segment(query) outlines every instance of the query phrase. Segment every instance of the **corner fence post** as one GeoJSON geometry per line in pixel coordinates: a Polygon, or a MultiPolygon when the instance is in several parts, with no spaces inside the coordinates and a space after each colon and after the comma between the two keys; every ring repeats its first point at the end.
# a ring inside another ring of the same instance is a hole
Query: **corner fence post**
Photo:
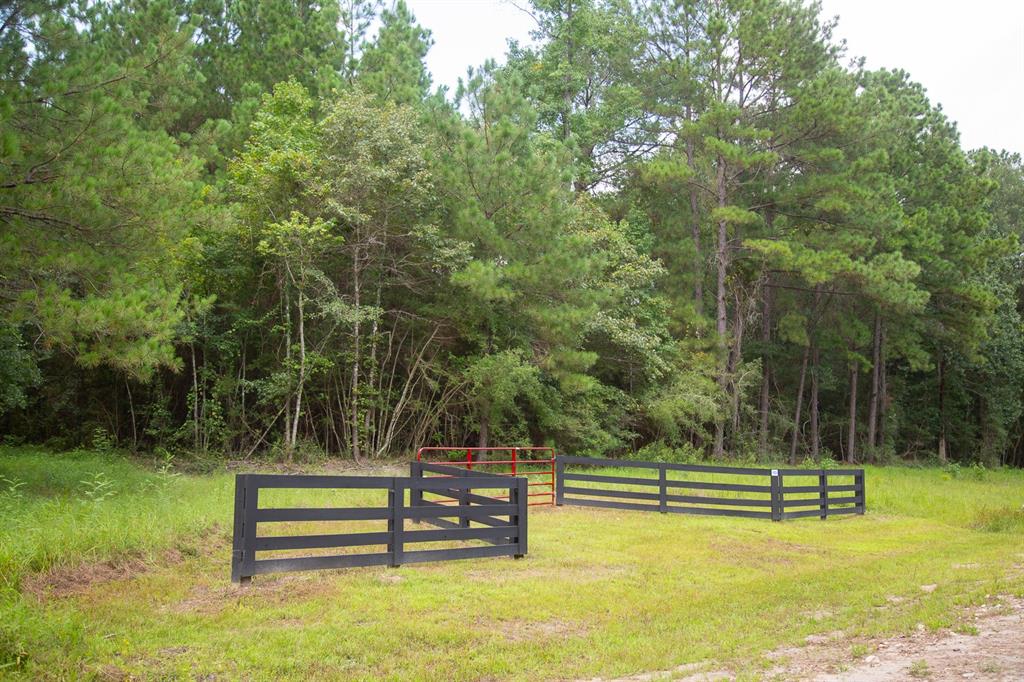
{"type": "Polygon", "coordinates": [[[859,470],[860,473],[854,477],[855,487],[856,487],[855,494],[859,499],[859,503],[855,503],[858,515],[864,515],[866,508],[866,502],[865,479],[863,470],[859,470]]]}
{"type": "Polygon", "coordinates": [[[555,483],[556,498],[555,500],[556,506],[563,506],[564,502],[564,478],[565,464],[563,458],[555,456],[555,470],[556,468],[555,483]]]}
{"type": "Polygon", "coordinates": [[[550,472],[551,479],[550,480],[551,485],[550,490],[551,503],[554,507],[556,503],[555,495],[556,475],[556,467],[555,463],[556,457],[554,450],[552,448],[550,452],[551,457],[550,462],[551,463],[550,472]]]}
{"type": "Polygon", "coordinates": [[[245,499],[247,477],[243,474],[236,474],[235,481],[234,510],[233,530],[231,576],[231,582],[242,584],[250,582],[250,577],[242,575],[242,566],[244,558],[245,499]]]}
{"type": "Polygon", "coordinates": [[[771,507],[772,521],[776,522],[782,520],[783,501],[782,484],[782,478],[778,469],[771,469],[771,507]]]}
{"type": "Polygon", "coordinates": [[[257,533],[257,514],[259,502],[259,486],[254,483],[251,475],[244,475],[244,483],[245,493],[243,519],[241,576],[241,584],[247,584],[251,581],[255,560],[255,549],[257,533]]]}
{"type": "MultiPolygon", "coordinates": [[[[388,524],[388,529],[391,540],[388,546],[388,551],[391,556],[390,567],[397,568],[402,564],[404,547],[403,540],[405,486],[400,477],[392,478],[392,483],[388,497],[390,514],[388,524]]],[[[410,481],[410,489],[415,488],[415,481],[410,481]]]]}
{"type": "Polygon", "coordinates": [[[659,466],[659,510],[662,514],[667,513],[667,468],[663,462],[659,466]]]}
{"type": "Polygon", "coordinates": [[[516,520],[517,532],[517,547],[513,556],[516,559],[523,558],[527,552],[528,538],[528,493],[527,480],[524,478],[517,478],[514,482],[514,488],[510,488],[510,494],[514,494],[517,506],[516,520]]]}
{"type": "MultiPolygon", "coordinates": [[[[414,511],[411,515],[412,523],[419,524],[422,518],[415,513],[416,508],[423,507],[423,490],[414,485],[410,487],[410,508],[414,511]]],[[[423,471],[421,462],[414,461],[410,463],[410,477],[414,482],[423,479],[423,471]]]]}
{"type": "Polygon", "coordinates": [[[828,481],[828,477],[826,472],[823,469],[819,474],[819,497],[820,519],[825,520],[827,519],[828,511],[828,496],[827,491],[828,481]]]}

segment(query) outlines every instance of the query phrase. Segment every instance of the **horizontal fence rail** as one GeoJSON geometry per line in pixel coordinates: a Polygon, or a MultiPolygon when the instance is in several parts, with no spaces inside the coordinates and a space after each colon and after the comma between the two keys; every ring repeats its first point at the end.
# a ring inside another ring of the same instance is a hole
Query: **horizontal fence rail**
{"type": "MultiPolygon", "coordinates": [[[[502,475],[476,471],[471,471],[455,466],[435,464],[414,460],[410,465],[410,477],[415,480],[437,480],[447,478],[486,478],[503,480],[501,487],[509,487],[509,494],[513,495],[510,485],[515,485],[518,489],[514,496],[520,501],[529,499],[527,479],[510,479],[502,475]]],[[[410,509],[418,509],[423,507],[470,506],[474,504],[489,504],[497,500],[504,500],[507,496],[487,497],[473,493],[471,489],[461,489],[453,486],[430,489],[416,489],[411,491],[410,509]],[[425,493],[430,496],[425,498],[425,493]]],[[[469,528],[469,519],[461,518],[457,521],[436,517],[421,515],[414,519],[417,523],[421,521],[442,528],[469,528]]],[[[508,522],[492,517],[480,517],[472,519],[480,524],[500,529],[508,526],[508,522]]],[[[480,539],[491,544],[499,544],[508,541],[505,535],[494,534],[480,539]]],[[[525,554],[527,537],[525,526],[527,517],[524,511],[519,521],[524,527],[522,535],[523,550],[521,554],[525,554]]]]}
{"type": "Polygon", "coordinates": [[[232,567],[232,582],[248,582],[255,575],[277,572],[382,565],[395,567],[408,563],[502,556],[522,557],[527,551],[527,498],[525,480],[475,473],[456,477],[424,478],[421,471],[416,477],[333,476],[246,474],[236,475],[232,567]],[[386,505],[373,507],[260,507],[260,491],[269,489],[376,490],[386,497],[386,505]],[[381,521],[380,530],[303,535],[259,535],[260,524],[306,522],[358,522],[381,521]],[[375,547],[379,549],[357,553],[347,552],[326,555],[259,558],[259,553],[315,549],[375,547]],[[420,542],[479,541],[490,544],[436,549],[410,549],[420,542]],[[443,505],[424,498],[424,494],[459,499],[457,506],[443,505]],[[439,530],[407,529],[405,521],[428,522],[439,530]],[[483,490],[497,490],[500,494],[494,497],[479,493],[483,490]]]}
{"type": "Polygon", "coordinates": [[[687,514],[742,517],[777,521],[816,516],[822,519],[841,514],[865,514],[864,469],[772,469],[681,464],[559,456],[556,463],[556,504],[687,514]],[[669,477],[670,472],[730,476],[730,481],[711,481],[669,477]],[[609,474],[596,473],[601,469],[636,470],[637,475],[622,475],[621,471],[609,474]],[[566,471],[570,467],[593,467],[593,469],[566,471]]]}

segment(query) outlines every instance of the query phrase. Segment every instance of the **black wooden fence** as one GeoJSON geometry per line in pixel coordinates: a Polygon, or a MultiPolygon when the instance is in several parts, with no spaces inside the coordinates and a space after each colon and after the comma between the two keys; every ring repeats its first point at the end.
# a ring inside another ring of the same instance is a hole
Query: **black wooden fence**
{"type": "Polygon", "coordinates": [[[865,510],[864,469],[769,469],[680,464],[559,456],[557,460],[556,504],[677,513],[780,520],[816,516],[822,519],[840,514],[863,514],[865,510]],[[597,473],[592,469],[584,471],[566,471],[567,466],[585,466],[594,468],[635,469],[648,472],[655,472],[656,476],[629,476],[597,473]],[[669,477],[670,472],[723,475],[736,477],[728,482],[669,477]]]}
{"type": "Polygon", "coordinates": [[[502,556],[522,557],[527,551],[527,498],[525,480],[491,475],[477,475],[449,478],[247,474],[236,475],[232,568],[233,582],[248,582],[252,576],[274,572],[380,565],[396,567],[404,563],[502,556]],[[260,507],[260,491],[268,489],[373,490],[386,493],[387,505],[374,507],[260,507]],[[259,527],[264,524],[311,521],[326,522],[381,521],[382,528],[369,532],[342,532],[312,535],[259,535],[259,527]],[[375,551],[324,555],[257,558],[258,553],[377,546],[375,551]],[[467,546],[439,549],[407,550],[414,543],[476,540],[487,542],[489,546],[467,546]],[[445,505],[424,500],[424,492],[456,497],[461,504],[445,505]],[[406,528],[405,521],[426,521],[441,529],[417,530],[406,528]],[[474,491],[495,489],[508,494],[491,498],[474,491]],[[484,526],[470,527],[472,521],[484,526]]]}
{"type": "MultiPolygon", "coordinates": [[[[410,475],[412,479],[424,480],[431,474],[436,474],[430,480],[441,478],[477,479],[482,478],[501,481],[498,485],[486,486],[492,488],[509,489],[509,495],[484,496],[474,492],[471,488],[450,486],[429,488],[411,488],[410,507],[442,507],[454,505],[469,506],[476,504],[498,504],[515,501],[518,505],[522,499],[528,499],[528,483],[525,477],[518,478],[479,471],[470,471],[464,468],[417,461],[410,462],[410,475]],[[517,488],[514,494],[511,489],[513,485],[517,488]]],[[[470,518],[463,517],[455,521],[440,517],[422,517],[415,522],[422,521],[441,528],[469,528],[470,518]]],[[[497,528],[511,528],[509,521],[493,517],[481,516],[471,519],[482,525],[497,528]]],[[[513,536],[495,535],[479,539],[492,544],[518,541],[513,536]]],[[[524,511],[520,518],[523,551],[518,556],[526,553],[527,534],[526,529],[527,517],[524,511]]]]}

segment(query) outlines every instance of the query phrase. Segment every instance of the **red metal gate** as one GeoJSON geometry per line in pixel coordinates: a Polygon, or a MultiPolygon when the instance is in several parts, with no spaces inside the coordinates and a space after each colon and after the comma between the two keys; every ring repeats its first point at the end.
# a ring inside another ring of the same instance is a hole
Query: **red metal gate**
{"type": "Polygon", "coordinates": [[[468,471],[477,470],[500,475],[527,477],[529,505],[555,505],[555,452],[553,448],[528,446],[524,447],[512,447],[422,447],[417,452],[417,461],[434,464],[465,467],[468,471]],[[478,453],[503,453],[504,457],[497,459],[479,459],[478,453]]]}

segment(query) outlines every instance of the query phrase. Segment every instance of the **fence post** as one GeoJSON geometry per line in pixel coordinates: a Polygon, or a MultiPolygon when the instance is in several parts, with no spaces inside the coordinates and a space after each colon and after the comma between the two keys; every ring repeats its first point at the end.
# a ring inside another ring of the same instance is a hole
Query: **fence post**
{"type": "Polygon", "coordinates": [[[826,472],[822,470],[818,477],[819,481],[820,519],[824,520],[827,519],[828,511],[828,492],[827,494],[828,477],[826,472]]]}
{"type": "MultiPolygon", "coordinates": [[[[528,492],[527,479],[518,477],[515,481],[514,493],[518,509],[516,514],[517,536],[517,548],[513,558],[523,558],[527,552],[528,538],[528,492]]],[[[510,493],[514,489],[510,489],[510,493]]]]}
{"type": "Polygon", "coordinates": [[[245,498],[242,548],[243,552],[242,563],[243,585],[251,582],[251,575],[245,575],[250,572],[255,560],[255,543],[257,535],[257,513],[259,502],[259,487],[253,483],[251,476],[245,475],[245,498]]]}
{"type": "MultiPolygon", "coordinates": [[[[414,485],[410,487],[410,508],[414,511],[411,515],[411,520],[416,524],[421,523],[421,517],[415,513],[415,509],[423,506],[423,490],[414,485]]],[[[418,461],[414,461],[410,463],[410,478],[415,481],[422,480],[423,476],[422,464],[418,461]]]]}
{"type": "MultiPolygon", "coordinates": [[[[470,506],[469,498],[470,490],[466,488],[459,488],[457,494],[458,504],[460,511],[466,511],[466,507],[470,506]]],[[[458,521],[460,528],[468,528],[470,525],[470,519],[466,516],[460,516],[458,521]]],[[[468,477],[470,474],[466,474],[468,477]]]]}
{"type": "Polygon", "coordinates": [[[660,513],[667,513],[667,469],[664,463],[659,464],[659,509],[660,513]]]}
{"type": "Polygon", "coordinates": [[[564,480],[563,482],[565,467],[564,460],[560,457],[555,456],[555,464],[556,474],[555,476],[556,506],[563,506],[564,502],[564,480]]]}
{"type": "MultiPolygon", "coordinates": [[[[405,485],[401,478],[397,477],[392,479],[392,485],[389,491],[389,508],[390,512],[388,525],[391,541],[387,549],[391,555],[390,567],[397,568],[402,564],[404,546],[403,541],[405,485]]],[[[409,486],[412,490],[416,485],[415,481],[410,481],[409,486]]]]}
{"type": "Polygon", "coordinates": [[[858,515],[864,515],[866,507],[866,496],[864,476],[864,470],[859,470],[861,474],[855,475],[854,480],[856,488],[855,492],[855,496],[859,497],[859,503],[855,503],[858,515]]]}
{"type": "Polygon", "coordinates": [[[236,474],[235,483],[234,512],[231,575],[231,581],[235,583],[244,584],[251,582],[251,576],[244,576],[242,572],[245,555],[245,510],[247,475],[243,474],[236,474]]]}
{"type": "Polygon", "coordinates": [[[514,477],[517,475],[517,447],[512,447],[511,472],[514,477]]]}
{"type": "Polygon", "coordinates": [[[387,502],[388,510],[387,529],[388,535],[387,552],[390,556],[389,564],[390,568],[395,566],[394,560],[395,518],[395,479],[392,477],[392,483],[387,492],[387,502]]]}
{"type": "Polygon", "coordinates": [[[782,478],[778,469],[771,469],[771,505],[772,521],[782,521],[783,502],[782,483],[782,478]]]}

